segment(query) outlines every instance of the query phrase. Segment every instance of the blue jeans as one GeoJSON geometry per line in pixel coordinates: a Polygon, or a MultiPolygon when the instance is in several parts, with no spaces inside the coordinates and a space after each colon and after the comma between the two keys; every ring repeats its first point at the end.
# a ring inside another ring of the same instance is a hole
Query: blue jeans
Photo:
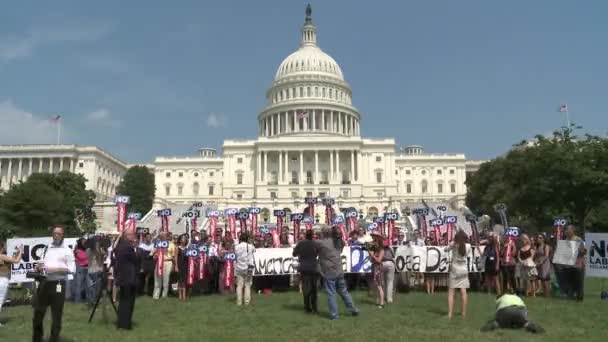
{"type": "Polygon", "coordinates": [[[82,292],[86,289],[88,268],[76,265],[76,270],[73,283],[74,287],[72,288],[73,292],[73,298],[74,302],[78,303],[82,302],[82,292]]]}
{"type": "Polygon", "coordinates": [[[87,280],[87,299],[89,304],[93,304],[99,292],[103,285],[102,280],[103,282],[103,272],[95,272],[93,273],[88,273],[87,280]]]}
{"type": "Polygon", "coordinates": [[[325,279],[324,284],[325,290],[328,296],[328,306],[331,319],[338,319],[338,308],[336,298],[336,294],[339,294],[347,308],[353,314],[358,312],[358,309],[354,305],[351,297],[347,289],[344,276],[342,275],[335,279],[325,279]]]}

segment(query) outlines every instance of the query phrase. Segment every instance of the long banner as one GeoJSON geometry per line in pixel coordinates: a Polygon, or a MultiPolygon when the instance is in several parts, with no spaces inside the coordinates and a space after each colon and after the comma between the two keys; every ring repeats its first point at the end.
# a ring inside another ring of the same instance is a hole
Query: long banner
{"type": "MultiPolygon", "coordinates": [[[[37,238],[24,238],[8,239],[7,244],[7,254],[12,255],[16,248],[23,244],[23,253],[20,263],[12,264],[10,270],[10,283],[17,283],[32,282],[34,279],[29,279],[25,276],[28,271],[34,271],[35,262],[41,259],[44,251],[44,247],[52,242],[52,237],[41,237],[37,238]]],[[[77,238],[67,238],[63,241],[71,248],[76,244],[77,238]]]]}
{"type": "MultiPolygon", "coordinates": [[[[424,247],[414,246],[400,246],[394,248],[395,254],[396,272],[448,273],[451,253],[446,251],[444,247],[428,246],[424,247]]],[[[256,250],[254,255],[255,265],[255,275],[272,275],[293,274],[297,273],[298,258],[292,256],[293,248],[262,248],[256,250]]],[[[351,246],[343,249],[341,256],[343,271],[347,273],[366,273],[371,272],[371,263],[368,252],[360,247],[351,246]]],[[[471,251],[467,258],[469,272],[483,272],[483,265],[481,258],[483,247],[472,246],[471,251]]]]}

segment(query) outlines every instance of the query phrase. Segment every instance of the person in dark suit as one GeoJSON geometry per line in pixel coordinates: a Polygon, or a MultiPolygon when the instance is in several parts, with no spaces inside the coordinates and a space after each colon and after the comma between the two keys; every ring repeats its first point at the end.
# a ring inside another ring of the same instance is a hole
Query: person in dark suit
{"type": "Polygon", "coordinates": [[[305,236],[305,240],[301,240],[296,246],[293,251],[293,256],[300,258],[299,259],[298,271],[299,270],[302,282],[302,287],[305,309],[306,313],[311,313],[318,314],[317,297],[317,284],[319,276],[318,263],[317,259],[318,255],[318,249],[316,244],[313,240],[313,230],[307,230],[305,236]]]}
{"type": "Polygon", "coordinates": [[[136,234],[130,231],[123,234],[115,250],[115,264],[114,268],[115,272],[115,282],[119,289],[119,298],[117,328],[122,329],[128,330],[132,328],[132,317],[134,309],[136,294],[137,276],[139,268],[139,260],[135,251],[136,243],[136,234]]]}

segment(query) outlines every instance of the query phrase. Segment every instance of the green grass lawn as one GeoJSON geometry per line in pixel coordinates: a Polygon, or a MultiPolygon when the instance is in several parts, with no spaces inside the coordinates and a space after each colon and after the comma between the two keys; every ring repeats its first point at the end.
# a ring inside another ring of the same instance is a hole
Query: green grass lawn
{"type": "MultiPolygon", "coordinates": [[[[134,317],[135,327],[133,331],[117,331],[113,325],[114,315],[110,308],[100,308],[91,324],[87,324],[88,312],[84,306],[70,303],[65,306],[62,334],[68,341],[100,341],[115,342],[138,341],[368,341],[437,341],[446,342],[467,341],[531,341],[605,341],[608,335],[608,302],[599,300],[601,281],[588,279],[586,299],[581,303],[557,299],[531,298],[526,300],[531,318],[541,324],[548,332],[543,335],[532,335],[522,331],[507,331],[503,330],[482,334],[478,329],[494,314],[494,296],[480,293],[470,293],[469,316],[464,321],[458,316],[451,321],[447,319],[447,304],[445,291],[431,296],[418,292],[396,295],[395,303],[382,309],[377,308],[364,291],[353,292],[354,300],[361,311],[360,317],[350,317],[341,305],[341,319],[332,322],[327,319],[326,296],[320,295],[321,318],[303,313],[300,295],[296,292],[268,295],[255,295],[252,306],[238,308],[234,303],[234,296],[215,296],[193,297],[186,303],[179,302],[174,298],[157,301],[142,296],[137,300],[134,317]]],[[[0,316],[6,325],[0,329],[0,341],[31,341],[31,306],[7,307],[0,316]]],[[[47,336],[50,329],[50,310],[45,321],[45,332],[47,336]]]]}

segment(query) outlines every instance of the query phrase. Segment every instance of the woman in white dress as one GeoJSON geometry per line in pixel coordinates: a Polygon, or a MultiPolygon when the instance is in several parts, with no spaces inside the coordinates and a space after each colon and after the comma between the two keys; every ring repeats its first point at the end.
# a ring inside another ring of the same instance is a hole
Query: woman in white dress
{"type": "Polygon", "coordinates": [[[469,255],[471,248],[470,244],[466,243],[468,238],[465,232],[459,229],[454,238],[454,242],[446,248],[446,250],[452,250],[451,257],[448,284],[448,318],[451,319],[453,313],[455,289],[460,289],[461,299],[461,313],[463,318],[466,318],[467,300],[467,290],[470,286],[469,279],[468,262],[467,255],[469,255]]]}

